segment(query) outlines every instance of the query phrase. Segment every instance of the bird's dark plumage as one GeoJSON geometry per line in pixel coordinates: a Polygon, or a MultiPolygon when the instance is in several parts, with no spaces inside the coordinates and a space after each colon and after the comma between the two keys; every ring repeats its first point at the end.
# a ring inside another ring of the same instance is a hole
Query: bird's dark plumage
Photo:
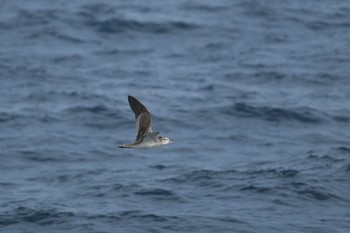
{"type": "Polygon", "coordinates": [[[131,108],[135,115],[136,120],[140,114],[144,112],[149,113],[146,107],[140,102],[135,98],[131,96],[128,96],[128,101],[131,108]]]}
{"type": "Polygon", "coordinates": [[[149,133],[152,132],[151,125],[151,116],[146,107],[140,102],[135,98],[131,96],[128,96],[128,98],[129,104],[131,108],[135,115],[136,123],[136,127],[137,135],[134,144],[138,144],[142,142],[143,138],[149,133]]]}

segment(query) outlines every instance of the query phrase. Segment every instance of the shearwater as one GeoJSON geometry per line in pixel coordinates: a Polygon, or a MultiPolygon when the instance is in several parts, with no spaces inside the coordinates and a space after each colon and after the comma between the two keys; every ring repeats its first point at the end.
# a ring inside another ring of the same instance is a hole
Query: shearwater
{"type": "Polygon", "coordinates": [[[159,135],[159,132],[153,132],[151,125],[151,115],[147,109],[142,103],[132,96],[128,96],[128,101],[131,108],[135,115],[136,123],[136,127],[137,135],[134,143],[122,145],[119,146],[119,148],[130,148],[141,149],[157,147],[163,145],[170,144],[174,144],[169,138],[165,137],[159,135]]]}

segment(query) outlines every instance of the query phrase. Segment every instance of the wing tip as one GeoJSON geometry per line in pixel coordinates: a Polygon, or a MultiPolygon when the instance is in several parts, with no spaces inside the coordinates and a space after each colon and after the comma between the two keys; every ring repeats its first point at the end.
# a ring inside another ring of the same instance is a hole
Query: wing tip
{"type": "Polygon", "coordinates": [[[135,119],[136,118],[142,113],[145,112],[149,113],[146,107],[138,100],[134,97],[130,95],[128,95],[128,101],[131,108],[135,115],[135,119]]]}
{"type": "Polygon", "coordinates": [[[136,106],[140,104],[141,104],[136,98],[130,95],[128,95],[128,101],[131,107],[132,106],[136,106]]]}
{"type": "Polygon", "coordinates": [[[136,100],[136,98],[130,95],[128,95],[128,99],[129,101],[132,100],[136,100]]]}

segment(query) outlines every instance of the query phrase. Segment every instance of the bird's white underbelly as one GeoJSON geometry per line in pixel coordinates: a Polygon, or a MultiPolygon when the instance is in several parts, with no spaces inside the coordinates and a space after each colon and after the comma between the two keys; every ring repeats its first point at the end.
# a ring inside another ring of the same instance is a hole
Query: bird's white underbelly
{"type": "Polygon", "coordinates": [[[156,147],[160,146],[160,144],[155,142],[142,142],[142,143],[137,145],[133,145],[132,148],[139,149],[145,149],[149,148],[156,147]]]}

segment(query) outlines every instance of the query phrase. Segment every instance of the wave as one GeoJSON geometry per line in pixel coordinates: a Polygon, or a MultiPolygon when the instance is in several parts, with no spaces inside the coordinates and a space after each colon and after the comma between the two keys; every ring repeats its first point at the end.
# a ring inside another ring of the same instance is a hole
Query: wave
{"type": "Polygon", "coordinates": [[[4,123],[12,121],[17,119],[19,116],[15,114],[11,113],[4,112],[0,112],[0,123],[4,123]]]}
{"type": "Polygon", "coordinates": [[[240,189],[240,191],[247,191],[259,193],[267,193],[271,191],[273,189],[271,188],[264,187],[260,187],[253,185],[248,185],[250,186],[246,186],[240,189]]]}
{"type": "Polygon", "coordinates": [[[217,176],[232,174],[236,173],[237,172],[233,170],[227,171],[223,171],[205,170],[196,170],[191,172],[175,177],[166,179],[164,180],[178,183],[191,182],[199,182],[213,179],[219,177],[217,176]]]}
{"type": "Polygon", "coordinates": [[[350,154],[350,148],[348,147],[340,147],[336,148],[336,150],[342,153],[345,153],[350,154]]]}
{"type": "Polygon", "coordinates": [[[167,201],[179,200],[181,199],[175,192],[167,189],[159,188],[149,188],[145,189],[142,189],[135,192],[133,193],[136,195],[142,196],[146,196],[154,198],[158,200],[169,200],[167,201]]]}
{"type": "Polygon", "coordinates": [[[195,30],[198,26],[194,24],[186,22],[180,21],[169,21],[164,23],[154,22],[143,22],[132,19],[114,18],[116,17],[105,20],[101,20],[91,19],[86,22],[87,27],[92,27],[98,31],[104,33],[121,33],[130,32],[153,33],[169,33],[178,31],[191,30],[195,30]]]}
{"type": "Polygon", "coordinates": [[[120,114],[120,113],[117,109],[113,109],[103,104],[97,104],[90,106],[80,106],[70,107],[63,110],[63,113],[68,117],[74,119],[74,121],[85,126],[97,129],[110,129],[116,127],[130,127],[128,124],[129,122],[126,116],[120,114]],[[120,124],[116,124],[116,119],[119,119],[120,124]]]}
{"type": "Polygon", "coordinates": [[[307,159],[319,161],[323,161],[327,163],[331,163],[342,162],[346,160],[343,158],[338,158],[333,155],[334,156],[328,155],[318,155],[311,151],[310,151],[308,156],[307,159]]]}
{"type": "Polygon", "coordinates": [[[65,111],[73,114],[80,113],[84,113],[101,114],[107,113],[110,111],[107,106],[106,106],[102,104],[96,104],[98,105],[90,106],[82,106],[70,107],[66,109],[65,110],[65,111]]]}
{"type": "Polygon", "coordinates": [[[13,211],[6,212],[0,215],[0,226],[6,226],[18,223],[35,223],[41,225],[62,224],[62,223],[70,221],[69,219],[75,215],[71,212],[63,212],[56,209],[34,209],[26,207],[16,207],[13,211]]]}
{"type": "Polygon", "coordinates": [[[348,172],[350,172],[350,164],[346,165],[345,171],[348,172]]]}
{"type": "MultiPolygon", "coordinates": [[[[301,171],[295,169],[274,168],[270,169],[261,169],[240,171],[234,170],[219,171],[205,170],[197,170],[178,176],[162,180],[164,182],[174,183],[177,185],[182,185],[186,184],[195,185],[202,188],[212,188],[215,190],[219,191],[218,197],[223,194],[226,197],[230,196],[233,192],[238,193],[242,192],[263,195],[268,194],[276,197],[277,198],[282,197],[286,198],[311,199],[318,201],[324,201],[339,200],[340,198],[333,191],[319,185],[325,184],[320,180],[311,179],[306,181],[301,171]]],[[[345,169],[350,170],[348,165],[345,169]]]]}
{"type": "Polygon", "coordinates": [[[183,10],[192,12],[195,11],[209,13],[218,13],[229,10],[228,9],[228,7],[223,5],[216,5],[212,3],[208,4],[203,2],[199,3],[191,2],[187,2],[183,4],[179,7],[183,10]]]}
{"type": "Polygon", "coordinates": [[[66,12],[55,9],[37,10],[23,10],[19,10],[16,16],[0,23],[0,29],[7,30],[16,30],[23,29],[20,33],[22,33],[25,38],[38,40],[36,39],[40,38],[47,37],[47,36],[55,38],[59,40],[65,41],[73,43],[81,43],[85,41],[85,38],[80,38],[69,34],[64,32],[64,28],[59,26],[58,22],[67,23],[65,18],[69,18],[66,12]]]}
{"type": "Polygon", "coordinates": [[[329,20],[329,18],[322,20],[318,20],[304,21],[303,23],[309,28],[316,31],[323,30],[325,30],[333,28],[346,28],[350,27],[350,23],[347,21],[349,20],[348,17],[345,17],[340,19],[334,20],[329,20]]]}
{"type": "Polygon", "coordinates": [[[169,33],[181,31],[186,31],[198,29],[199,25],[181,20],[155,21],[154,22],[148,21],[142,21],[134,19],[128,19],[118,15],[117,11],[114,7],[99,4],[85,5],[77,15],[82,18],[84,23],[87,27],[95,29],[99,32],[106,33],[123,33],[130,32],[153,33],[169,33]],[[103,19],[98,19],[98,14],[101,14],[103,19]],[[106,16],[108,17],[106,20],[106,16]]]}
{"type": "Polygon", "coordinates": [[[150,168],[158,170],[163,170],[173,168],[174,166],[169,165],[157,164],[155,165],[151,165],[150,168]]]}
{"type": "Polygon", "coordinates": [[[106,183],[102,184],[90,185],[82,187],[85,190],[79,194],[83,196],[96,197],[104,197],[108,196],[113,197],[118,197],[133,196],[139,199],[140,197],[147,198],[155,200],[178,201],[180,201],[183,199],[173,190],[162,188],[154,188],[146,187],[136,184],[119,184],[121,183],[114,184],[106,183]]]}
{"type": "Polygon", "coordinates": [[[300,199],[304,200],[309,199],[317,201],[329,201],[340,200],[341,198],[334,194],[329,190],[311,185],[303,182],[288,182],[283,184],[273,185],[259,184],[249,185],[245,185],[241,188],[237,187],[227,189],[228,191],[237,190],[241,192],[245,192],[254,193],[261,195],[269,194],[270,195],[278,198],[283,197],[288,204],[288,200],[293,200],[300,199]]]}
{"type": "Polygon", "coordinates": [[[0,24],[0,28],[3,29],[17,29],[23,27],[23,28],[27,28],[33,26],[43,25],[47,25],[57,20],[59,17],[63,12],[62,12],[55,10],[22,10],[24,9],[17,11],[17,15],[9,20],[1,22],[0,24]]]}
{"type": "Polygon", "coordinates": [[[316,188],[311,188],[309,187],[304,189],[296,191],[297,194],[304,198],[312,199],[320,201],[324,201],[330,199],[339,199],[339,197],[329,192],[323,191],[320,190],[316,188]]]}
{"type": "Polygon", "coordinates": [[[15,122],[12,126],[19,127],[25,126],[30,124],[29,122],[50,123],[55,122],[59,120],[57,117],[50,114],[43,113],[39,114],[37,112],[38,109],[31,109],[27,108],[29,109],[25,109],[30,111],[30,113],[23,112],[11,113],[4,112],[0,112],[0,123],[10,123],[15,122]]]}
{"type": "MultiPolygon", "coordinates": [[[[249,176],[251,178],[257,178],[262,176],[267,177],[272,176],[278,178],[280,177],[285,178],[291,178],[296,177],[300,171],[292,169],[277,168],[275,169],[263,169],[242,171],[230,170],[219,171],[209,170],[197,170],[178,176],[162,180],[167,182],[184,183],[195,183],[206,186],[208,185],[212,186],[215,182],[215,181],[220,182],[230,180],[230,179],[235,180],[239,177],[245,177],[249,176]]],[[[221,183],[217,183],[218,186],[221,183]]]]}
{"type": "Polygon", "coordinates": [[[90,219],[112,219],[118,221],[123,221],[131,219],[134,221],[136,220],[150,222],[148,221],[155,222],[159,222],[176,221],[180,221],[181,219],[180,217],[174,216],[169,216],[161,215],[150,213],[145,213],[141,211],[135,210],[131,210],[133,211],[123,211],[113,214],[102,214],[93,216],[89,216],[90,219]]]}
{"type": "Polygon", "coordinates": [[[99,184],[85,185],[81,187],[83,191],[80,191],[79,195],[83,197],[96,197],[100,198],[105,197],[111,197],[116,198],[114,197],[123,198],[127,196],[128,196],[134,192],[142,188],[140,187],[142,186],[135,184],[106,184],[102,183],[104,184],[99,184]]]}
{"type": "Polygon", "coordinates": [[[244,174],[251,175],[257,176],[255,175],[264,176],[268,176],[272,175],[276,177],[292,178],[293,177],[297,176],[299,173],[299,171],[294,169],[287,169],[281,168],[277,168],[275,169],[266,169],[250,170],[242,172],[240,173],[244,174]]]}
{"type": "MultiPolygon", "coordinates": [[[[121,116],[117,110],[118,109],[113,109],[103,104],[95,104],[97,105],[87,106],[82,106],[68,107],[62,111],[70,115],[91,115],[97,117],[105,118],[106,117],[113,119],[117,119],[118,117],[125,118],[125,116],[121,116]]],[[[90,122],[92,125],[94,124],[90,122]]]]}
{"type": "Polygon", "coordinates": [[[300,108],[288,109],[264,106],[260,107],[252,106],[245,103],[236,103],[233,107],[224,109],[223,110],[224,113],[245,117],[249,117],[262,119],[270,121],[275,121],[279,122],[288,121],[295,121],[303,123],[316,124],[324,123],[326,121],[325,118],[320,116],[321,114],[315,110],[308,108],[300,108]]]}

